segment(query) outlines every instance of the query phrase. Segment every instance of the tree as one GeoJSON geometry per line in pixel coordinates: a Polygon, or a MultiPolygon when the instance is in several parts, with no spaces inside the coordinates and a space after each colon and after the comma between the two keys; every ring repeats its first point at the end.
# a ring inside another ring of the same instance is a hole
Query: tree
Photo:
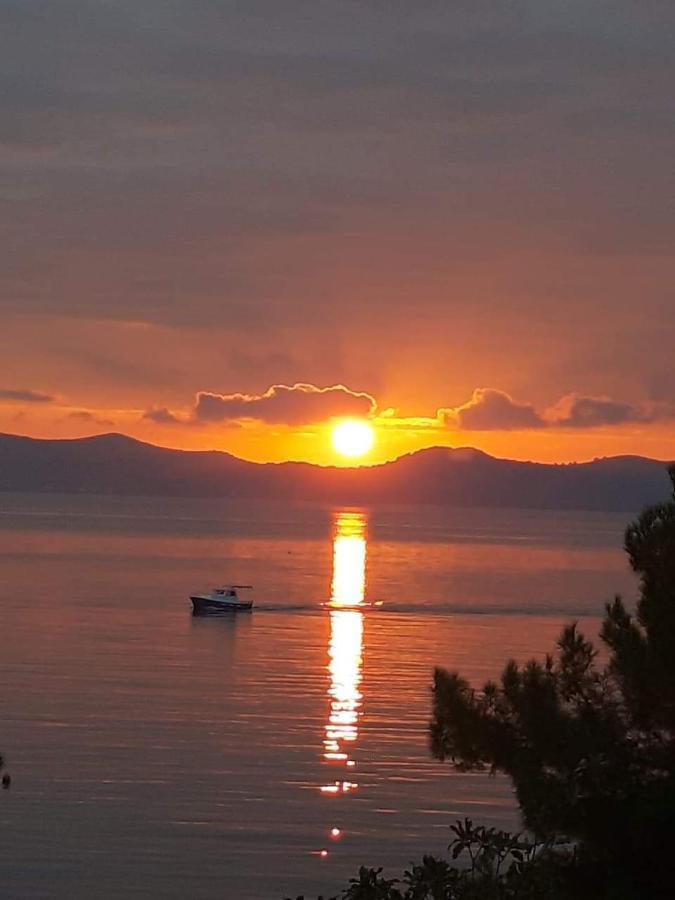
{"type": "Polygon", "coordinates": [[[358,874],[341,893],[341,900],[535,900],[567,897],[561,891],[560,873],[572,858],[568,849],[556,847],[552,842],[534,842],[519,835],[474,825],[468,818],[451,826],[453,837],[448,848],[452,862],[427,856],[404,872],[402,880],[384,878],[381,869],[361,867],[358,874]]]}
{"type": "Polygon", "coordinates": [[[558,653],[520,667],[509,661],[499,683],[489,682],[478,692],[459,674],[438,669],[434,673],[431,748],[437,759],[451,759],[458,768],[507,773],[513,781],[525,825],[538,838],[547,842],[564,835],[574,842],[578,851],[567,875],[586,887],[586,896],[657,898],[675,896],[675,617],[675,466],[668,468],[673,486],[673,500],[646,509],[626,530],[625,545],[632,567],[640,577],[640,591],[635,613],[629,612],[619,596],[606,606],[600,637],[605,649],[602,664],[592,643],[572,624],[565,628],[558,642],[558,653]]]}

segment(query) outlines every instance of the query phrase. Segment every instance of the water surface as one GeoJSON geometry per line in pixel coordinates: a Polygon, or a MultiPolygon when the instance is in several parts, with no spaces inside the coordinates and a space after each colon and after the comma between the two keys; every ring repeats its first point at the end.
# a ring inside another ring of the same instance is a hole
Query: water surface
{"type": "Polygon", "coordinates": [[[432,666],[458,668],[475,683],[497,675],[508,657],[523,659],[549,651],[563,622],[576,617],[591,634],[602,603],[618,590],[630,597],[636,589],[620,549],[625,515],[498,510],[335,510],[307,505],[233,504],[223,501],[0,495],[0,676],[0,741],[14,779],[12,790],[0,796],[0,895],[15,898],[234,898],[262,900],[339,888],[363,861],[396,869],[426,851],[442,852],[449,839],[448,826],[457,816],[509,827],[517,824],[509,783],[480,774],[460,774],[430,759],[426,746],[432,666]],[[256,585],[254,612],[222,618],[192,618],[186,598],[190,591],[229,581],[256,585]]]}

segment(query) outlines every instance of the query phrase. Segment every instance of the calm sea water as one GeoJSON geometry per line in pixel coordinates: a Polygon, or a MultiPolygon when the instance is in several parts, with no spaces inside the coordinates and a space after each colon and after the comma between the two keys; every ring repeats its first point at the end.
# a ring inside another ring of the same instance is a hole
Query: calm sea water
{"type": "Polygon", "coordinates": [[[443,852],[452,820],[464,814],[491,825],[518,825],[509,782],[481,774],[459,774],[431,759],[426,748],[432,666],[456,667],[476,683],[498,674],[507,658],[526,659],[550,649],[563,622],[575,617],[593,634],[602,602],[618,591],[632,597],[636,588],[620,548],[625,515],[518,511],[405,509],[350,510],[213,501],[0,495],[0,743],[13,777],[12,790],[0,794],[0,896],[11,898],[228,898],[264,900],[339,889],[363,861],[399,870],[426,851],[443,852]],[[224,582],[255,584],[255,611],[226,618],[192,618],[187,593],[224,582]],[[347,608],[362,601],[384,601],[381,607],[347,608]]]}

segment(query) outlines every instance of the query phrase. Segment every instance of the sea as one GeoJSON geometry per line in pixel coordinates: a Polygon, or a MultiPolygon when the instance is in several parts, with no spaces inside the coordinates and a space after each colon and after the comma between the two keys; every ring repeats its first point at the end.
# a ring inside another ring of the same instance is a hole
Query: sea
{"type": "Polygon", "coordinates": [[[621,547],[628,514],[421,507],[333,508],[318,505],[185,499],[3,494],[0,498],[0,746],[13,784],[0,794],[0,897],[10,900],[111,900],[115,898],[160,898],[164,900],[270,900],[337,894],[362,864],[384,867],[393,877],[425,853],[444,854],[457,818],[509,829],[521,828],[510,782],[504,776],[460,772],[430,757],[428,740],[433,669],[437,666],[460,672],[477,686],[499,675],[508,659],[543,658],[565,623],[576,620],[588,636],[596,636],[603,604],[617,593],[632,601],[637,586],[621,547]],[[220,617],[193,617],[189,593],[228,583],[253,585],[254,610],[220,617]]]}

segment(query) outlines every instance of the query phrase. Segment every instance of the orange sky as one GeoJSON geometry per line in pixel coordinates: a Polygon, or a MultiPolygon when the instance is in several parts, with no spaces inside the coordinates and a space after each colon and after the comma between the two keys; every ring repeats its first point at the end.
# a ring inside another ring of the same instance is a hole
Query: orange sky
{"type": "Polygon", "coordinates": [[[384,414],[376,412],[369,418],[376,435],[374,447],[364,457],[354,460],[341,457],[332,446],[331,429],[337,419],[301,424],[273,423],[252,419],[200,423],[188,418],[193,413],[185,412],[185,420],[179,423],[157,422],[143,418],[143,409],[84,409],[58,400],[49,403],[6,401],[0,402],[0,428],[5,431],[47,438],[67,438],[107,432],[115,430],[155,444],[187,449],[220,449],[254,461],[304,460],[320,464],[350,465],[381,462],[421,448],[438,445],[478,447],[495,456],[551,462],[581,461],[599,456],[636,453],[669,460],[675,456],[675,435],[669,422],[624,423],[619,425],[592,427],[549,426],[530,428],[475,430],[456,427],[435,417],[423,418],[400,417],[386,410],[384,414]]]}
{"type": "Polygon", "coordinates": [[[258,0],[250,4],[93,5],[73,29],[55,3],[37,17],[8,8],[4,24],[13,33],[3,59],[10,89],[0,96],[3,239],[0,243],[0,430],[44,437],[68,437],[114,430],[171,447],[218,447],[249,459],[335,462],[327,423],[337,415],[356,414],[373,418],[379,438],[366,461],[374,462],[431,444],[470,445],[510,458],[567,461],[625,452],[675,458],[675,258],[675,136],[671,109],[675,5],[616,3],[611,8],[558,0],[533,4],[347,4],[331,0],[311,8],[258,0]],[[291,405],[263,400],[272,387],[348,387],[337,406],[295,391],[291,405]]]}

